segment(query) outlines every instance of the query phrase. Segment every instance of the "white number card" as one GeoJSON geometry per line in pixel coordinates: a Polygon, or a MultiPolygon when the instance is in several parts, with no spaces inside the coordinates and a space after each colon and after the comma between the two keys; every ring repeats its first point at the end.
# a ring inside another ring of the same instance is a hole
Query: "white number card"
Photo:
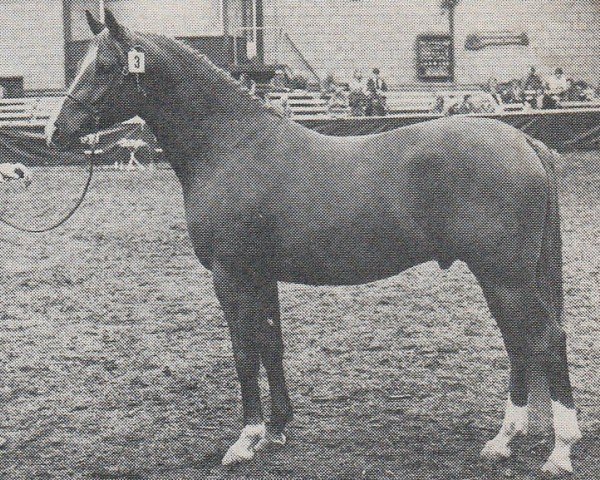
{"type": "Polygon", "coordinates": [[[128,53],[128,67],[129,73],[145,73],[145,56],[144,52],[139,51],[135,50],[130,50],[128,53]]]}

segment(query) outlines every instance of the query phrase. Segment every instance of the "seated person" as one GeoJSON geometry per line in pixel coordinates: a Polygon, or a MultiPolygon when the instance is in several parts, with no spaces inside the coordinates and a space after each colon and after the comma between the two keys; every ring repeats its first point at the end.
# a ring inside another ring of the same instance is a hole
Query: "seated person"
{"type": "Polygon", "coordinates": [[[271,80],[270,85],[273,90],[280,91],[285,91],[289,90],[289,80],[287,76],[283,70],[277,69],[274,76],[271,80]]]}
{"type": "Polygon", "coordinates": [[[543,105],[544,101],[544,90],[543,86],[540,86],[533,95],[527,95],[524,102],[527,107],[534,109],[541,109],[543,105]]]}
{"type": "Polygon", "coordinates": [[[351,110],[351,116],[364,116],[367,104],[366,87],[361,70],[354,70],[353,77],[350,82],[349,87],[348,104],[351,110]]]}
{"type": "Polygon", "coordinates": [[[253,95],[255,94],[256,90],[256,84],[246,73],[242,73],[240,76],[239,80],[240,84],[244,87],[253,95]]]}
{"type": "Polygon", "coordinates": [[[581,101],[586,100],[582,90],[578,84],[574,83],[573,79],[569,78],[566,80],[567,86],[566,90],[562,93],[560,97],[562,101],[573,102],[581,101]]]}
{"type": "Polygon", "coordinates": [[[457,101],[452,105],[448,108],[447,115],[464,114],[472,113],[476,110],[472,102],[471,94],[468,94],[463,97],[462,101],[457,101]]]}
{"type": "Polygon", "coordinates": [[[515,80],[510,81],[510,88],[508,92],[508,99],[507,103],[522,103],[524,100],[524,92],[520,80],[515,80]]]}
{"type": "Polygon", "coordinates": [[[348,98],[342,86],[336,88],[334,92],[330,96],[328,101],[328,105],[329,113],[333,115],[344,115],[347,113],[346,110],[348,106],[348,98]]]}
{"type": "Polygon", "coordinates": [[[325,77],[321,83],[320,90],[321,88],[321,93],[325,95],[333,94],[336,90],[336,85],[335,80],[333,74],[329,73],[325,77]]]}
{"type": "Polygon", "coordinates": [[[501,104],[504,103],[501,95],[499,91],[499,88],[498,81],[495,77],[491,77],[488,81],[487,88],[487,90],[496,102],[497,104],[501,104]]]}

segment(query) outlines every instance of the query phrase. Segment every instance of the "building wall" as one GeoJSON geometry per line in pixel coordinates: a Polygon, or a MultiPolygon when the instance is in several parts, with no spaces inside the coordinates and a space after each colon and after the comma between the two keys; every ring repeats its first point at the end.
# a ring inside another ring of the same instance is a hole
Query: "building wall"
{"type": "Polygon", "coordinates": [[[62,88],[64,84],[64,44],[63,29],[62,0],[0,0],[0,18],[2,22],[0,30],[0,76],[24,76],[24,89],[62,88]]]}
{"type": "Polygon", "coordinates": [[[501,80],[522,77],[531,65],[535,65],[543,75],[548,75],[557,67],[563,67],[567,76],[596,83],[600,77],[600,13],[600,2],[587,0],[462,0],[456,11],[456,72],[458,80],[465,83],[484,81],[493,75],[501,80]],[[517,33],[526,32],[531,43],[527,46],[504,46],[490,47],[477,51],[468,51],[464,47],[467,34],[491,30],[509,30],[517,33]]]}
{"type": "Polygon", "coordinates": [[[172,36],[222,35],[222,23],[221,0],[147,0],[143,1],[133,0],[105,0],[105,5],[114,13],[118,20],[134,30],[152,32],[172,36]]]}
{"type": "MultiPolygon", "coordinates": [[[[425,33],[448,33],[448,20],[439,7],[439,0],[264,0],[264,25],[270,27],[281,27],[320,76],[331,73],[337,78],[348,79],[357,68],[367,71],[376,66],[380,68],[383,75],[397,83],[416,82],[415,55],[415,44],[417,35],[425,33]]],[[[292,49],[287,45],[282,45],[279,50],[292,65],[300,65],[292,49]]]]}
{"type": "MultiPolygon", "coordinates": [[[[537,65],[541,73],[547,74],[557,66],[562,66],[568,75],[596,83],[600,76],[600,34],[600,1],[594,0],[462,0],[456,10],[455,23],[455,78],[457,83],[481,83],[494,76],[501,80],[524,76],[529,65],[537,65]],[[526,32],[531,42],[529,46],[496,46],[477,51],[465,50],[465,41],[468,34],[502,30],[518,33],[526,32]]],[[[417,83],[415,63],[415,43],[417,35],[429,33],[448,33],[449,27],[448,17],[440,11],[440,0],[264,0],[265,26],[278,26],[287,32],[298,48],[319,74],[330,72],[342,79],[348,79],[354,68],[370,69],[378,65],[391,84],[417,83]]],[[[291,64],[302,68],[293,52],[288,49],[283,52],[291,64]]]]}

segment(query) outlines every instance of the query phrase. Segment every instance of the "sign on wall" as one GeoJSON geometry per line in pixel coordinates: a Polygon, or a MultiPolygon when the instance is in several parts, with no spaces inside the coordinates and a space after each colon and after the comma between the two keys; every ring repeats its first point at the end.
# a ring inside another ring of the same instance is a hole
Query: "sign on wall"
{"type": "Polygon", "coordinates": [[[453,79],[453,71],[454,67],[453,62],[452,41],[450,35],[421,35],[417,37],[416,51],[417,67],[417,76],[420,80],[441,81],[448,81],[453,79]]]}

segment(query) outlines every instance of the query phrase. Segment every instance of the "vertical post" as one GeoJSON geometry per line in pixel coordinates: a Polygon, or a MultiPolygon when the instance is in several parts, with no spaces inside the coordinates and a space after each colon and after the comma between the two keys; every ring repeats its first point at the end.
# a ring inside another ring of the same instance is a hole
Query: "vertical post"
{"type": "Polygon", "coordinates": [[[450,70],[451,80],[454,84],[455,80],[455,10],[457,2],[452,2],[448,8],[449,33],[450,39],[450,53],[449,57],[450,63],[450,70]]]}
{"type": "Polygon", "coordinates": [[[229,27],[228,4],[228,0],[221,0],[220,6],[221,12],[221,21],[222,35],[225,37],[229,35],[229,27]]]}
{"type": "Polygon", "coordinates": [[[255,0],[255,13],[254,17],[255,27],[255,37],[257,53],[257,57],[260,62],[264,64],[264,34],[263,29],[264,25],[263,14],[263,4],[262,0],[255,0]]]}
{"type": "Polygon", "coordinates": [[[99,20],[102,22],[106,21],[105,20],[104,12],[105,10],[105,0],[99,0],[99,20]]]}
{"type": "Polygon", "coordinates": [[[72,11],[72,0],[62,0],[63,29],[64,53],[64,86],[66,87],[69,83],[71,79],[69,78],[71,72],[70,68],[71,52],[70,46],[72,38],[71,13],[72,11]]]}

